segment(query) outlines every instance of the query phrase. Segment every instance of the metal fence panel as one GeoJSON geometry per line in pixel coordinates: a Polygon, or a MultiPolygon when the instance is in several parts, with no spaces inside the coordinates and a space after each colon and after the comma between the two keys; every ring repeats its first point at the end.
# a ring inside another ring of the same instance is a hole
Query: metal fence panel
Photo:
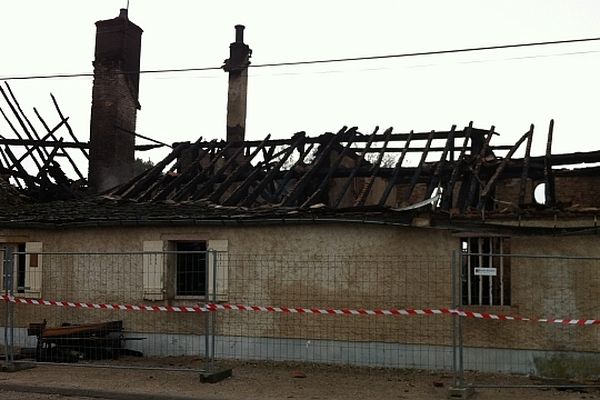
{"type": "Polygon", "coordinates": [[[539,255],[518,255],[494,252],[471,252],[464,249],[457,256],[458,279],[456,288],[458,308],[464,313],[459,322],[456,342],[460,352],[457,369],[463,385],[478,386],[498,386],[509,385],[500,378],[482,375],[472,377],[470,382],[462,381],[464,370],[524,374],[541,378],[531,383],[549,383],[576,381],[589,382],[589,378],[600,376],[600,355],[598,345],[600,337],[597,296],[600,292],[600,258],[539,255]],[[504,275],[505,292],[500,302],[500,273],[504,275]],[[487,295],[474,295],[486,291],[487,295]],[[475,268],[484,268],[476,272],[475,268]]]}

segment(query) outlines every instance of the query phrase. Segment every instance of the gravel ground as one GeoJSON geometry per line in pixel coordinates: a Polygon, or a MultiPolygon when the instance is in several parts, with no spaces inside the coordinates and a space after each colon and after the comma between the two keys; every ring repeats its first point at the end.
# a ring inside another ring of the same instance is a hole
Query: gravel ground
{"type": "MultiPolygon", "coordinates": [[[[20,385],[25,388],[48,387],[64,389],[95,390],[122,393],[124,397],[131,398],[128,394],[139,393],[141,399],[162,395],[212,400],[225,399],[237,400],[246,399],[341,399],[445,399],[453,379],[449,373],[432,373],[427,371],[357,368],[303,364],[269,363],[232,363],[220,364],[233,368],[233,377],[215,384],[203,384],[199,382],[198,374],[193,372],[180,372],[87,368],[68,366],[42,366],[13,373],[0,373],[0,399],[57,400],[86,400],[90,398],[52,394],[17,393],[3,390],[11,385],[20,385]]],[[[477,391],[476,399],[491,400],[512,398],[517,399],[600,399],[600,390],[568,391],[533,389],[482,389],[477,391]]],[[[466,378],[481,381],[517,384],[530,384],[536,383],[525,377],[498,375],[471,375],[466,378]]]]}

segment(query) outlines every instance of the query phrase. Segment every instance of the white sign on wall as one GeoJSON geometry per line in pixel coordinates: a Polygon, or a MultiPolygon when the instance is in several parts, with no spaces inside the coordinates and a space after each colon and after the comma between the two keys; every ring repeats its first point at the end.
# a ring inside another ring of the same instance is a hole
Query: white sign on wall
{"type": "Polygon", "coordinates": [[[474,274],[480,276],[496,276],[497,274],[497,269],[495,268],[489,268],[477,267],[475,268],[474,269],[474,274]]]}

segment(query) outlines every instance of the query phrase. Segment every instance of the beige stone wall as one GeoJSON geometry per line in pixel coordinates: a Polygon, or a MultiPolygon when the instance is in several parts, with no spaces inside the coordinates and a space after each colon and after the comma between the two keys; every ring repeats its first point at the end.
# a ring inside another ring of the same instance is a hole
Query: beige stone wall
{"type": "MultiPolygon", "coordinates": [[[[141,252],[143,242],[172,238],[207,240],[228,239],[227,288],[225,301],[232,303],[297,307],[369,308],[412,307],[451,307],[451,254],[459,245],[459,237],[446,231],[353,224],[307,224],[253,227],[109,228],[48,231],[0,231],[0,237],[15,235],[28,241],[42,241],[46,251],[103,253],[89,256],[47,255],[43,257],[43,297],[94,302],[169,304],[195,304],[198,300],[176,300],[153,302],[143,300],[141,254],[121,255],[106,252],[141,252]]],[[[452,344],[452,318],[445,316],[415,317],[367,317],[296,315],[228,311],[218,313],[218,332],[225,335],[435,344],[452,344]]],[[[478,311],[550,317],[599,318],[596,296],[600,291],[600,262],[596,260],[567,260],[512,257],[511,261],[512,301],[511,306],[471,308],[478,311]]],[[[464,320],[465,346],[596,351],[600,327],[572,327],[519,322],[473,320],[464,320]]],[[[45,318],[53,326],[65,321],[88,322],[111,319],[124,319],[126,329],[145,332],[203,333],[203,315],[194,314],[140,313],[62,309],[50,307],[18,306],[17,320],[20,327],[45,318]]],[[[512,254],[581,255],[600,255],[600,238],[596,236],[575,237],[511,237],[512,254]]]]}
{"type": "MultiPolygon", "coordinates": [[[[141,254],[121,255],[103,254],[109,252],[141,252],[143,241],[179,238],[205,240],[228,239],[229,249],[227,301],[233,303],[284,306],[370,308],[450,306],[450,255],[458,240],[442,231],[363,225],[338,224],[320,225],[307,224],[253,227],[147,228],[113,228],[49,231],[18,231],[30,241],[42,241],[45,252],[79,252],[102,253],[86,255],[48,254],[43,257],[43,297],[91,302],[173,304],[193,304],[197,301],[176,300],[153,302],[143,301],[142,266],[141,254]]],[[[219,332],[231,335],[270,336],[409,342],[450,343],[450,319],[435,317],[398,317],[303,316],[259,313],[224,312],[219,314],[219,332]]],[[[18,321],[20,326],[46,318],[50,324],[123,318],[128,329],[147,331],[156,330],[181,333],[203,332],[202,316],[166,314],[66,310],[44,307],[19,306],[18,321]]]]}

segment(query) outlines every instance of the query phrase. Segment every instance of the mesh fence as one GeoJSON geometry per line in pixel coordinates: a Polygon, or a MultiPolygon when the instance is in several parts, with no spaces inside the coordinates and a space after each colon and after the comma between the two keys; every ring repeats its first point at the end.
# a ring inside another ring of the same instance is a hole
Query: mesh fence
{"type": "Polygon", "coordinates": [[[6,302],[2,303],[8,333],[4,343],[13,343],[11,358],[44,361],[140,366],[205,368],[215,361],[227,359],[249,360],[298,361],[380,367],[407,367],[451,370],[452,364],[452,320],[447,316],[421,315],[411,310],[448,306],[451,295],[449,260],[423,257],[324,256],[320,255],[238,255],[197,248],[178,249],[170,252],[116,253],[49,253],[15,252],[6,257],[4,288],[6,302]],[[393,310],[396,315],[384,315],[382,310],[393,310]],[[412,311],[402,315],[398,309],[412,311]]]}
{"type": "MultiPolygon", "coordinates": [[[[563,383],[573,380],[579,382],[590,382],[590,378],[600,376],[600,354],[597,347],[600,342],[600,329],[598,323],[598,295],[600,291],[600,258],[527,255],[512,255],[499,251],[498,245],[480,245],[476,248],[485,252],[473,252],[463,251],[458,257],[460,279],[457,289],[460,308],[475,318],[460,318],[459,334],[461,361],[458,366],[462,378],[464,370],[525,374],[546,379],[531,381],[546,384],[554,379],[561,379],[563,383]]],[[[501,377],[492,375],[472,375],[464,384],[479,385],[503,385],[508,383],[501,377]]]]}

